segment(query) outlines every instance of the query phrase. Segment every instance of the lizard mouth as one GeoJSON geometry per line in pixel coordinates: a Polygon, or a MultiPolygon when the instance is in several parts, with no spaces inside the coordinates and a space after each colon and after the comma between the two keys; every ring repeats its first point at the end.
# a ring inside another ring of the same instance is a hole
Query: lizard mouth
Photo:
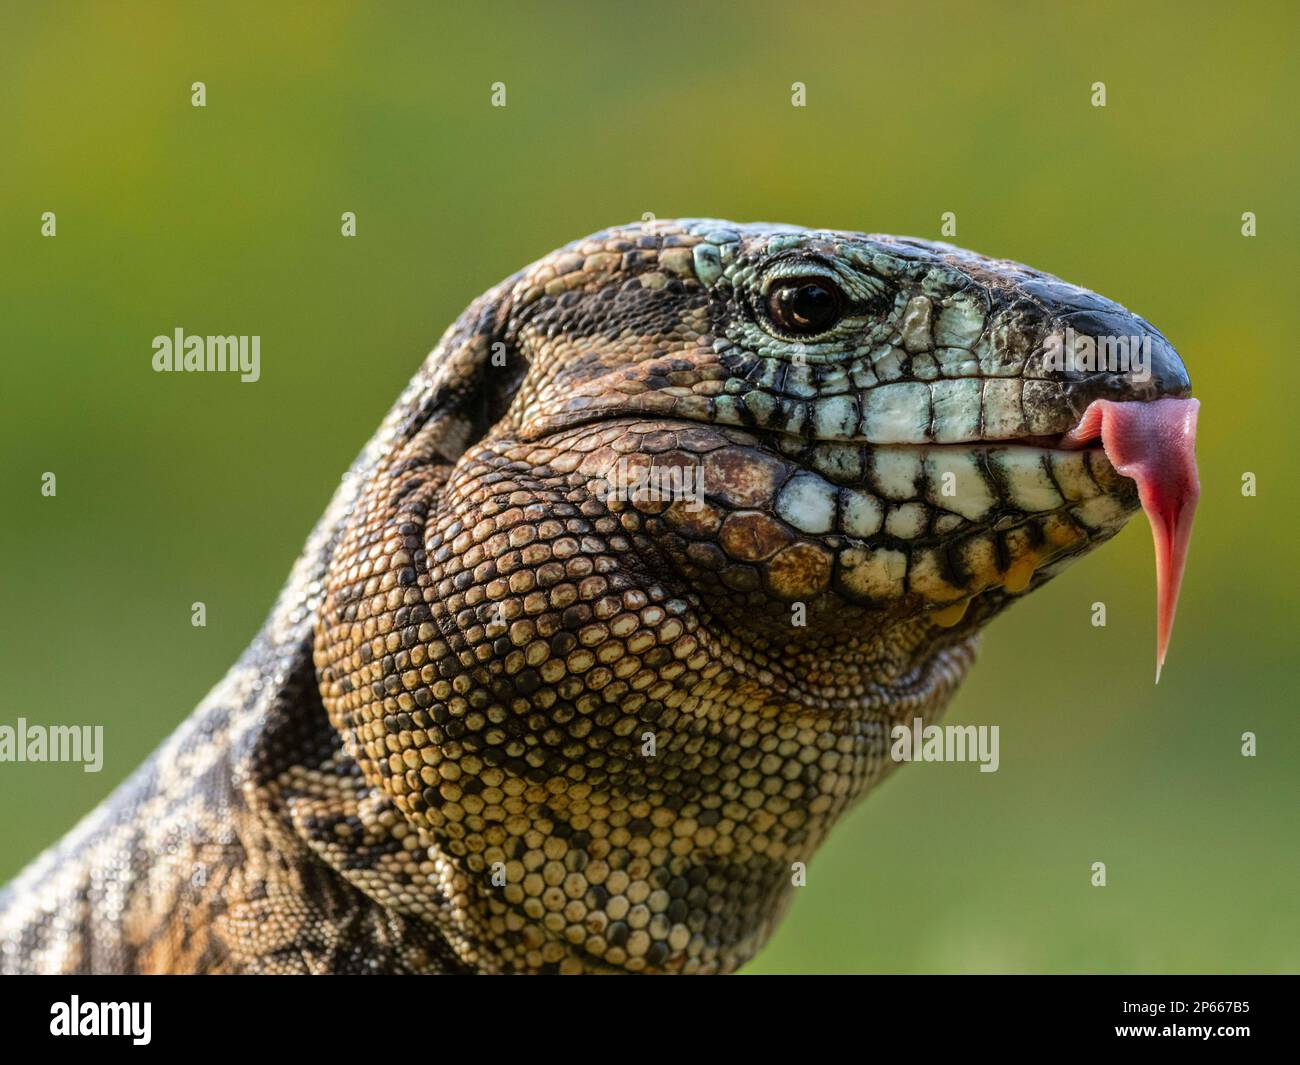
{"type": "MultiPolygon", "coordinates": [[[[862,441],[826,440],[631,410],[584,412],[549,438],[569,441],[588,453],[583,470],[609,480],[611,465],[638,465],[643,470],[677,466],[701,474],[701,511],[670,502],[649,503],[678,536],[693,542],[717,541],[736,563],[748,564],[778,600],[801,600],[828,588],[853,604],[930,612],[937,625],[960,624],[972,599],[1021,594],[1118,531],[1140,504],[1146,513],[1155,539],[1157,590],[1157,676],[1167,654],[1199,489],[1195,463],[1196,399],[1165,398],[1147,401],[1094,400],[1073,427],[1061,433],[945,442],[875,444],[862,441]]],[[[627,482],[626,467],[614,479],[627,482]]]]}
{"type": "MultiPolygon", "coordinates": [[[[1019,446],[1051,450],[1062,450],[1066,432],[1053,434],[1030,436],[1018,436],[1004,440],[988,441],[970,441],[966,445],[981,443],[990,443],[1008,446],[1019,446]]],[[[1088,446],[1088,442],[1081,442],[1079,446],[1088,446]]]]}

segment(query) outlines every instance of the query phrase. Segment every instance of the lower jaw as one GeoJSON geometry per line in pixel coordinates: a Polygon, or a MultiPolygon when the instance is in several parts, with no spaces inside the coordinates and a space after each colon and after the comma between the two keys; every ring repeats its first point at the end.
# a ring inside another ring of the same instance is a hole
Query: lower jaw
{"type": "Polygon", "coordinates": [[[641,500],[634,492],[607,506],[623,515],[625,528],[662,541],[692,587],[713,585],[736,616],[769,615],[772,622],[786,625],[792,603],[833,607],[835,601],[897,617],[931,613],[937,625],[958,625],[970,600],[995,591],[1016,597],[1042,582],[1044,574],[1114,534],[1137,509],[1134,485],[1115,471],[1100,448],[1042,447],[1038,443],[1060,443],[1059,437],[958,443],[878,445],[807,441],[710,424],[640,416],[626,416],[559,432],[539,441],[534,463],[552,461],[550,454],[580,454],[575,472],[588,477],[591,494],[607,491],[625,465],[643,471],[676,467],[701,490],[697,500],[641,500]]]}

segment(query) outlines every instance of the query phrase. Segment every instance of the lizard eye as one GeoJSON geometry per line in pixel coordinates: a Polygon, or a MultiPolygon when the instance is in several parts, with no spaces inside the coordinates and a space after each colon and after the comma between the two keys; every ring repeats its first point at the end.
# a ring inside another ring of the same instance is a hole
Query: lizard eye
{"type": "Polygon", "coordinates": [[[783,281],[772,287],[767,299],[767,313],[774,326],[783,333],[799,336],[810,336],[825,332],[840,318],[844,302],[843,294],[833,282],[819,278],[802,278],[783,281]]]}

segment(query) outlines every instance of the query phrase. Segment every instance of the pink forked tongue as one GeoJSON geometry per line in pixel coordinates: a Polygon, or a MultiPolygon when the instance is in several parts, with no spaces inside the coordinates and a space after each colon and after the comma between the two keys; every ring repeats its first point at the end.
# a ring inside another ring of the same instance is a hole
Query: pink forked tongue
{"type": "Polygon", "coordinates": [[[1195,454],[1195,441],[1199,401],[1167,398],[1148,402],[1117,402],[1098,399],[1088,406],[1079,425],[1062,439],[1062,447],[1080,447],[1100,437],[1106,456],[1118,473],[1136,481],[1141,502],[1153,532],[1157,582],[1157,684],[1164,663],[1171,634],[1199,491],[1195,454]]]}

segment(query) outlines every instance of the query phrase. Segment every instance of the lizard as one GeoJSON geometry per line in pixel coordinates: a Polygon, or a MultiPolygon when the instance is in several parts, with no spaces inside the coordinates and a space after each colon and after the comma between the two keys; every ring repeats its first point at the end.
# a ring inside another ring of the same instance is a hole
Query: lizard
{"type": "Polygon", "coordinates": [[[920,239],[687,218],[616,226],[572,243],[514,274],[471,303],[441,338],[343,479],[254,642],[187,720],[99,808],[25,870],[0,896],[0,965],[8,972],[183,973],[727,973],[740,967],[767,940],[793,897],[791,866],[810,859],[836,820],[898,765],[888,754],[894,724],[937,721],[973,662],[981,631],[993,617],[1111,537],[1145,504],[1158,537],[1162,658],[1195,503],[1190,380],[1177,352],[1155,327],[1110,300],[1023,265],[920,239]],[[1065,333],[1139,338],[1149,354],[1145,375],[1049,360],[1065,333]]]}

